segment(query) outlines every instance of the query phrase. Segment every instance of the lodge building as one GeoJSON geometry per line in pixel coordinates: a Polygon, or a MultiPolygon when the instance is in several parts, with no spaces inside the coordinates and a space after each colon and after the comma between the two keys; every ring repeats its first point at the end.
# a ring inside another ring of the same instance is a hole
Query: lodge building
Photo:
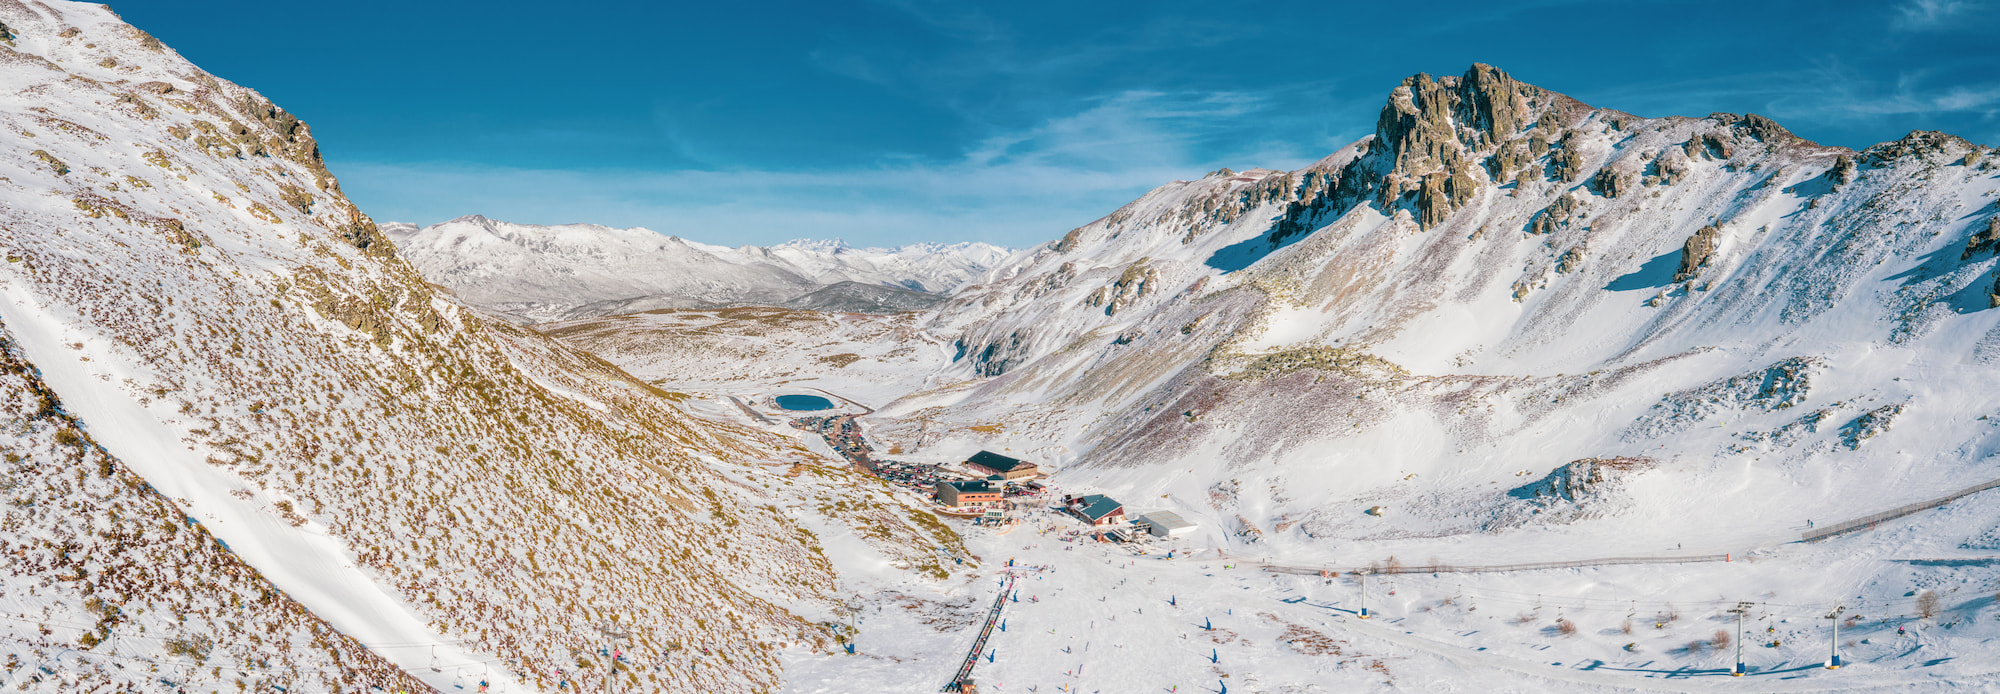
{"type": "Polygon", "coordinates": [[[969,468],[986,475],[997,475],[1004,481],[1010,482],[1025,479],[1030,479],[1041,476],[1039,469],[1035,464],[1011,457],[986,451],[981,451],[964,461],[969,468]]]}

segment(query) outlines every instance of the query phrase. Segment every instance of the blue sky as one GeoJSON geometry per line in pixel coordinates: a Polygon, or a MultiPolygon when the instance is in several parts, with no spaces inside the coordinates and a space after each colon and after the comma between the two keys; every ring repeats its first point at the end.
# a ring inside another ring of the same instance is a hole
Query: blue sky
{"type": "Polygon", "coordinates": [[[1990,146],[2000,142],[2000,0],[1903,0],[1899,2],[1390,2],[912,2],[542,2],[422,0],[272,3],[267,0],[132,0],[113,8],[209,71],[259,90],[310,123],[350,196],[376,219],[432,223],[467,213],[529,223],[589,222],[649,228],[721,245],[835,237],[870,245],[979,240],[1021,247],[1057,237],[1158,185],[1224,167],[1298,168],[1369,132],[1388,90],[1412,73],[1455,74],[1480,61],[1594,105],[1650,116],[1753,112],[1769,115],[1809,140],[1858,148],[1920,128],[1944,130],[1990,146]]]}

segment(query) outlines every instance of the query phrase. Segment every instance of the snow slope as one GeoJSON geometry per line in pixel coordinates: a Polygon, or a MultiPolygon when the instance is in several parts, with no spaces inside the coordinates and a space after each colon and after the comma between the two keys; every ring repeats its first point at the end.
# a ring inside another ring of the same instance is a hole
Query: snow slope
{"type": "Polygon", "coordinates": [[[452,289],[464,302],[532,323],[665,308],[715,308],[749,305],[786,306],[864,312],[911,310],[935,303],[928,295],[951,290],[1007,257],[1008,250],[982,243],[920,244],[891,249],[853,248],[839,241],[795,241],[775,246],[730,248],[693,242],[640,228],[621,229],[585,224],[542,226],[500,222],[473,215],[422,228],[407,224],[383,225],[401,253],[431,281],[452,289]]]}
{"type": "MultiPolygon", "coordinates": [[[[402,606],[364,580],[341,584],[342,567],[308,551],[247,563],[240,552],[294,549],[255,516],[232,516],[223,523],[215,511],[254,510],[254,505],[218,503],[207,492],[219,496],[232,485],[203,486],[178,474],[161,474],[168,466],[150,454],[178,450],[171,442],[131,440],[153,432],[144,418],[118,419],[120,426],[83,429],[82,421],[105,422],[105,407],[118,407],[88,394],[65,400],[56,391],[76,393],[69,386],[92,380],[73,361],[55,360],[58,370],[40,371],[25,359],[24,345],[9,339],[0,345],[0,416],[9,430],[3,487],[9,504],[0,512],[0,558],[10,574],[0,601],[0,630],[10,655],[4,684],[24,691],[75,691],[104,685],[124,690],[221,689],[225,685],[267,687],[270,683],[331,691],[348,687],[420,688],[426,686],[354,638],[379,644],[429,636],[421,622],[411,624],[402,606]],[[299,568],[325,573],[301,576],[299,568]]],[[[2,312],[18,335],[53,339],[14,319],[21,312],[11,304],[2,312]]],[[[179,466],[172,473],[200,473],[202,468],[179,466]]]]}
{"type": "Polygon", "coordinates": [[[0,1],[0,129],[0,322],[12,336],[19,388],[45,387],[64,421],[30,407],[7,443],[34,454],[37,490],[7,510],[14,528],[110,528],[92,536],[22,535],[3,590],[14,610],[62,619],[62,631],[7,621],[4,634],[50,668],[40,687],[64,691],[106,663],[83,653],[80,608],[136,617],[103,633],[143,667],[207,669],[194,687],[265,683],[292,688],[365,677],[389,687],[453,688],[484,676],[514,691],[597,690],[613,665],[594,655],[604,626],[630,630],[621,681],[659,691],[768,691],[780,680],[779,652],[833,648],[824,615],[839,609],[840,577],[820,538],[856,548],[842,560],[927,581],[949,576],[933,552],[951,533],[913,518],[878,486],[802,471],[828,463],[787,434],[717,421],[600,360],[462,306],[425,283],[326,171],[309,127],[253,91],[212,77],[98,4],[0,1]],[[155,541],[163,496],[219,543],[173,541],[143,555],[177,581],[206,583],[181,601],[134,594],[126,578],[72,572],[77,554],[155,541]],[[108,461],[111,478],[141,487],[111,516],[79,495],[113,493],[121,487],[56,479],[48,464],[108,461]],[[100,447],[69,459],[56,426],[100,447]],[[174,609],[191,618],[182,628],[161,618],[174,609]]]}
{"type": "MultiPolygon", "coordinates": [[[[862,429],[898,460],[952,463],[981,448],[1027,457],[1052,470],[1060,492],[1110,494],[1136,510],[1169,509],[1200,524],[1196,536],[1138,554],[1073,536],[1077,523],[1040,509],[1022,527],[964,529],[972,553],[1037,566],[977,674],[983,691],[1707,690],[1796,691],[1995,687],[1998,493],[1985,492],[1853,534],[1804,544],[1800,533],[2000,478],[1994,379],[1997,176],[1986,147],[1922,131],[1860,152],[1807,143],[1760,116],[1646,119],[1586,105],[1478,65],[1462,77],[1415,76],[1393,92],[1373,135],[1299,171],[1229,170],[1165,186],[1054,243],[1021,253],[938,307],[885,326],[800,312],[747,315],[667,312],[565,323],[552,333],[662,384],[709,393],[756,393],[799,384],[874,398],[862,429]],[[1727,677],[1737,602],[1748,602],[1745,681],[1727,677]],[[1844,670],[1826,671],[1828,611],[1842,606],[1844,670]],[[1574,562],[1573,567],[1462,573],[1455,568],[1574,562]],[[1431,568],[1356,581],[1354,569],[1431,568]],[[1378,621],[1355,620],[1363,590],[1378,621]],[[1656,564],[1591,565],[1618,556],[1656,564]]],[[[858,654],[788,654],[787,688],[798,692],[935,691],[969,645],[999,570],[989,564],[979,580],[920,584],[874,581],[850,600],[858,654]]]]}
{"type": "MultiPolygon", "coordinates": [[[[928,331],[955,344],[954,364],[930,379],[939,385],[880,407],[870,432],[914,460],[953,461],[978,448],[1022,452],[1056,469],[1060,485],[1178,512],[1206,529],[1200,548],[1273,564],[1351,569],[1382,563],[1465,565],[1718,553],[1754,561],[1465,576],[1461,589],[1494,596],[1530,616],[1498,634],[1483,618],[1433,621],[1422,639],[1455,642],[1449,662],[1479,665],[1444,682],[1578,662],[1615,663],[1626,675],[1563,676],[1514,688],[1651,687],[1638,680],[1715,668],[1718,651],[1686,645],[1715,629],[1734,600],[1757,601],[1803,639],[1813,618],[1843,601],[1874,619],[1855,643],[1879,677],[1768,686],[1890,688],[1969,677],[1972,687],[1992,686],[1993,534],[2000,498],[1988,491],[1855,536],[1802,546],[1799,532],[2000,478],[1995,255],[2000,177],[1989,148],[1928,131],[1859,151],[1813,144],[1756,115],[1647,119],[1587,105],[1478,65],[1460,77],[1413,76],[1391,94],[1374,134],[1301,171],[1229,170],[1164,186],[1058,241],[1022,254],[925,314],[928,331]],[[1628,656],[1610,614],[1701,602],[1704,619],[1628,656]],[[1593,614],[1597,638],[1565,646],[1550,613],[1558,594],[1572,614],[1593,614]],[[1922,617],[1921,592],[1945,595],[1939,615],[1922,617]]],[[[1771,664],[1807,668],[1812,654],[1774,646],[1755,653],[1771,664]]],[[[1123,677],[1076,679],[1045,670],[1035,681],[1105,686],[1123,677]]],[[[1441,573],[1424,611],[1437,612],[1454,574],[1441,573]]]]}
{"type": "Polygon", "coordinates": [[[1477,532],[1584,532],[1597,538],[1662,537],[1692,528],[1721,533],[1799,523],[1835,498],[1911,499],[1991,478],[1993,377],[1985,362],[2000,333],[2000,313],[1988,309],[1994,257],[1968,238],[1992,226],[1999,183],[1985,149],[1943,134],[1921,133],[1859,153],[1807,143],[1759,116],[1645,119],[1581,104],[1480,66],[1461,77],[1413,77],[1391,97],[1377,134],[1299,172],[1225,172],[1168,186],[1007,266],[931,313],[931,327],[960,344],[955,372],[979,384],[884,407],[885,415],[925,413],[924,430],[1005,422],[1013,445],[1059,446],[1079,452],[1068,463],[1126,483],[1131,494],[1194,499],[1209,521],[1299,552],[1324,552],[1325,539],[1451,538],[1477,532]],[[1606,473],[1600,499],[1535,500],[1534,482],[1582,459],[1644,459],[1606,473]],[[1642,513],[1647,495],[1678,500],[1642,513]],[[1377,518],[1361,511],[1384,504],[1398,512],[1377,518]]]}

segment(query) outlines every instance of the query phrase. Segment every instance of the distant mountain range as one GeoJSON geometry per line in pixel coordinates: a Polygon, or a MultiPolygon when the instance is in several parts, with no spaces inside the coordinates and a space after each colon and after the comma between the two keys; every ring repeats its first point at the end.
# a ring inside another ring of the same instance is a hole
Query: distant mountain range
{"type": "Polygon", "coordinates": [[[795,241],[768,247],[748,246],[733,248],[695,242],[641,228],[621,229],[588,224],[546,226],[510,223],[472,215],[425,227],[400,222],[381,225],[400,252],[430,281],[449,288],[466,302],[525,324],[667,308],[718,308],[753,305],[777,306],[839,312],[888,313],[926,308],[1011,255],[1011,250],[985,243],[918,244],[894,248],[854,248],[840,241],[795,241]]]}

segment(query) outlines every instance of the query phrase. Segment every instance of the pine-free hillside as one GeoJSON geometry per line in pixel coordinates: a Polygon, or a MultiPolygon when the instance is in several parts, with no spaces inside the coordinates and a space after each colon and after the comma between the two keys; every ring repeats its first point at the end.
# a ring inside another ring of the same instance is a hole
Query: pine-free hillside
{"type": "MultiPolygon", "coordinates": [[[[782,478],[761,464],[823,461],[790,439],[705,420],[681,409],[680,396],[640,383],[603,361],[472,311],[428,286],[325,168],[310,127],[257,93],[207,74],[98,4],[0,1],[9,40],[0,45],[0,186],[0,322],[17,341],[17,372],[38,374],[65,423],[26,415],[17,471],[33,509],[9,511],[17,528],[103,528],[97,539],[25,533],[6,594],[46,595],[23,612],[80,599],[104,616],[95,628],[25,635],[45,648],[92,648],[84,639],[141,639],[205,639],[189,666],[225,670],[189,681],[312,687],[312,681],[408,681],[384,670],[384,660],[441,689],[480,670],[522,688],[599,687],[607,662],[593,658],[602,626],[632,631],[625,685],[660,691],[771,691],[781,679],[779,652],[829,649],[841,578],[819,543],[828,533],[869,535],[867,545],[919,578],[941,574],[935,527],[918,523],[874,485],[852,485],[843,473],[782,478]],[[94,577],[99,565],[155,556],[205,532],[217,538],[148,571],[204,583],[219,570],[232,576],[183,597],[140,594],[145,581],[94,577]],[[106,544],[133,548],[86,562],[40,564],[50,553],[106,544]],[[240,602],[308,609],[192,619],[240,602]],[[103,450],[43,438],[64,426],[103,450]],[[191,621],[165,629],[159,611],[185,609],[191,621]],[[868,514],[821,514],[834,503],[876,509],[868,514]],[[101,460],[113,467],[101,481],[89,465],[101,460]],[[50,503],[119,491],[91,503],[50,503]]],[[[65,625],[85,617],[53,612],[65,625]]]]}
{"type": "Polygon", "coordinates": [[[1988,365],[2000,347],[1992,237],[2000,180],[1988,148],[1943,133],[1921,132],[1860,151],[1817,145],[1758,115],[1647,118],[1588,105],[1478,64],[1461,76],[1413,76],[1392,91],[1373,134],[1300,171],[1228,170],[1169,184],[1010,263],[926,314],[928,329],[953,343],[958,385],[913,395],[882,410],[900,421],[877,431],[905,447],[933,441],[953,450],[992,440],[1075,451],[1066,463],[1121,497],[1174,499],[1184,509],[1281,553],[1322,551],[1327,541],[1441,537],[1580,524],[1588,537],[1665,538],[1668,528],[1750,533],[1835,513],[1833,500],[1912,498],[1991,479],[1995,374],[1988,365]],[[1593,468],[1589,480],[1619,478],[1611,503],[1561,498],[1582,512],[1524,512],[1523,484],[1577,461],[1645,458],[1658,464],[1593,468]]]}
{"type": "Polygon", "coordinates": [[[315,615],[218,542],[202,525],[93,440],[9,338],[0,337],[0,418],[6,425],[4,476],[0,480],[9,504],[0,511],[0,557],[9,574],[0,630],[10,643],[9,665],[22,691],[80,691],[95,687],[216,689],[277,684],[327,691],[369,688],[421,690],[427,686],[315,615]]]}
{"type": "Polygon", "coordinates": [[[768,247],[746,246],[734,248],[699,243],[639,228],[621,229],[585,224],[547,226],[507,223],[473,215],[421,228],[406,223],[383,226],[402,254],[430,281],[445,286],[470,305],[525,323],[578,319],[662,309],[707,309],[760,306],[857,313],[890,313],[927,308],[941,300],[941,295],[973,279],[1008,256],[1009,250],[983,243],[919,244],[897,248],[852,248],[841,242],[796,241],[768,247]]]}

